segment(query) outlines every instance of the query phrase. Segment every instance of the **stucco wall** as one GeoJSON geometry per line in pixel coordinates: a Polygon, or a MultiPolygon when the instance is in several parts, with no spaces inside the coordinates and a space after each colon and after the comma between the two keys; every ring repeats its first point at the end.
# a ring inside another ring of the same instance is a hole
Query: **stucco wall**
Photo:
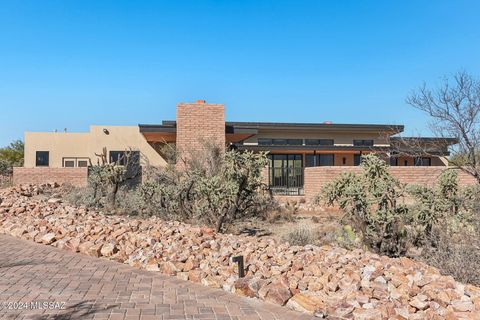
{"type": "Polygon", "coordinates": [[[85,157],[96,163],[98,158],[95,153],[100,154],[103,148],[107,147],[107,155],[109,151],[123,151],[129,149],[140,151],[142,165],[164,166],[166,162],[148,143],[140,132],[138,126],[91,126],[89,132],[78,133],[62,132],[25,132],[25,160],[24,167],[29,168],[35,167],[35,163],[36,151],[49,151],[49,168],[59,168],[63,167],[63,158],[85,157]],[[109,134],[104,133],[105,128],[109,134]]]}
{"type": "MultiPolygon", "coordinates": [[[[323,186],[334,179],[343,172],[361,172],[361,167],[356,166],[350,167],[343,166],[343,167],[326,166],[324,167],[313,167],[305,168],[304,185],[305,195],[307,199],[310,199],[320,192],[323,186]]],[[[438,166],[432,167],[390,167],[389,169],[391,174],[403,183],[412,184],[418,184],[432,186],[435,182],[443,170],[456,170],[454,169],[447,169],[444,167],[438,166]]],[[[459,170],[459,184],[464,185],[475,183],[475,179],[469,175],[459,170]]]]}

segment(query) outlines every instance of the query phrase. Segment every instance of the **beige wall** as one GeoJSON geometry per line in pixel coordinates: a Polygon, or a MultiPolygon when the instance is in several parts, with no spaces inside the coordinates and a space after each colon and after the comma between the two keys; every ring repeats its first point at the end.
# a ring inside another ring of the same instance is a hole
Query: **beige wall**
{"type": "Polygon", "coordinates": [[[129,149],[140,151],[141,157],[142,165],[150,164],[156,166],[164,166],[166,162],[148,143],[140,132],[138,126],[91,126],[89,132],[78,133],[52,132],[25,132],[25,167],[30,168],[35,167],[35,163],[36,151],[49,151],[49,167],[56,168],[63,166],[63,158],[76,157],[87,157],[95,164],[98,158],[95,153],[100,154],[103,148],[107,147],[107,153],[110,151],[121,151],[129,149]],[[108,130],[109,134],[104,134],[104,129],[108,130]]]}

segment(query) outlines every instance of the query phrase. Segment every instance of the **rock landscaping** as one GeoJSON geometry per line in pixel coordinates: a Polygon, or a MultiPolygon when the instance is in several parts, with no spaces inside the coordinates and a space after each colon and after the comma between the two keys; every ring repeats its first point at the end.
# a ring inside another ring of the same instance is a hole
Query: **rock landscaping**
{"type": "Polygon", "coordinates": [[[159,272],[242,295],[267,301],[327,319],[480,319],[480,288],[456,282],[452,277],[441,275],[437,269],[407,258],[394,259],[359,250],[350,251],[339,247],[309,245],[305,246],[290,246],[267,237],[262,238],[215,233],[209,228],[162,220],[155,217],[143,219],[123,216],[107,215],[84,208],[77,208],[64,203],[59,196],[42,196],[44,187],[24,186],[0,190],[0,232],[21,238],[96,257],[102,257],[155,272],[159,272]],[[233,256],[244,256],[246,278],[238,278],[237,265],[231,261],[233,256]]]}

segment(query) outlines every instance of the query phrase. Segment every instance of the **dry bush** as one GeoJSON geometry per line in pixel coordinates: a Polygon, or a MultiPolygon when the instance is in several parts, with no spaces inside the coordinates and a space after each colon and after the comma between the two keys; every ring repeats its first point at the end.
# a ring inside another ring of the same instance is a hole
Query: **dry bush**
{"type": "Polygon", "coordinates": [[[292,245],[304,246],[308,244],[316,244],[319,238],[318,232],[314,228],[309,225],[305,224],[301,224],[297,226],[283,237],[285,241],[292,245]]]}
{"type": "Polygon", "coordinates": [[[436,267],[444,274],[451,275],[457,280],[462,282],[480,286],[480,226],[476,226],[476,232],[468,234],[458,234],[453,236],[446,225],[434,228],[431,245],[424,247],[421,255],[419,258],[428,264],[436,267]]]}

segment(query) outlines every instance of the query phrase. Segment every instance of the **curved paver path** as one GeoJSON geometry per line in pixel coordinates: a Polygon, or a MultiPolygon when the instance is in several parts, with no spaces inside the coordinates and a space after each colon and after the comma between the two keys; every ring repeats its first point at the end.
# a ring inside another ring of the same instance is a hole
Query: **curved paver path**
{"type": "Polygon", "coordinates": [[[164,319],[286,319],[313,319],[310,316],[294,312],[282,307],[243,297],[152,272],[136,269],[123,264],[73,253],[48,246],[34,243],[0,234],[0,319],[164,319]],[[30,302],[50,302],[65,303],[63,310],[55,309],[38,310],[39,306],[30,302]],[[27,310],[10,310],[19,306],[11,304],[18,301],[28,306],[27,310]]]}

